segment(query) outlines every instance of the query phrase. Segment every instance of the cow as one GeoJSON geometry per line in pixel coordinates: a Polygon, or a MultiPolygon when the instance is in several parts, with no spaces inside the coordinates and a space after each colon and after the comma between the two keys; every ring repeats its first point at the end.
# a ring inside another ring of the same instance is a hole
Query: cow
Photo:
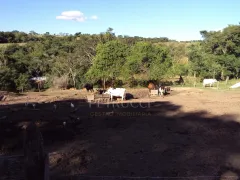
{"type": "Polygon", "coordinates": [[[97,89],[98,94],[102,94],[107,91],[102,89],[97,89]]]}
{"type": "Polygon", "coordinates": [[[90,92],[88,91],[94,92],[93,88],[93,84],[87,83],[84,85],[84,89],[85,87],[88,92],[90,92]]]}
{"type": "Polygon", "coordinates": [[[0,101],[5,101],[7,98],[5,95],[0,95],[0,101]]]}
{"type": "Polygon", "coordinates": [[[214,83],[219,82],[215,79],[204,79],[203,82],[203,87],[206,87],[206,85],[210,85],[210,87],[213,86],[214,83]]]}
{"type": "Polygon", "coordinates": [[[163,97],[165,93],[164,94],[165,90],[165,89],[161,87],[159,87],[158,91],[158,95],[162,96],[163,97]]]}
{"type": "Polygon", "coordinates": [[[152,84],[154,83],[149,83],[148,87],[149,91],[150,94],[151,90],[158,90],[158,94],[162,96],[166,94],[167,94],[168,91],[170,91],[170,87],[165,86],[161,85],[161,83],[158,85],[152,84]]]}
{"type": "Polygon", "coordinates": [[[113,100],[113,96],[117,97],[121,97],[123,101],[126,97],[126,89],[124,88],[120,88],[112,89],[114,88],[110,88],[103,94],[110,94],[111,102],[113,100]]]}
{"type": "Polygon", "coordinates": [[[149,92],[149,94],[151,90],[155,90],[158,89],[155,84],[151,83],[150,82],[148,86],[149,92]]]}

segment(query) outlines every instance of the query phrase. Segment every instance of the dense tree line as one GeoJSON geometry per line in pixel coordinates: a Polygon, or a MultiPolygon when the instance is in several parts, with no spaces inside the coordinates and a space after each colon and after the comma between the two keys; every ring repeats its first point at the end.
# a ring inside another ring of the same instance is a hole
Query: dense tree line
{"type": "MultiPolygon", "coordinates": [[[[0,31],[0,43],[26,43],[32,41],[42,41],[45,37],[43,36],[50,36],[50,34],[51,33],[47,32],[43,34],[40,34],[33,31],[31,31],[28,33],[22,32],[15,30],[14,31],[6,32],[0,31]]],[[[174,40],[170,40],[166,37],[156,38],[145,38],[137,36],[132,37],[119,35],[117,38],[122,39],[124,39],[128,41],[140,41],[145,40],[149,42],[155,43],[160,42],[165,42],[172,41],[174,40]]],[[[73,35],[66,33],[61,33],[57,35],[56,34],[52,35],[55,37],[72,36],[72,37],[75,36],[76,37],[82,35],[82,33],[80,32],[78,32],[73,35]]],[[[109,32],[110,32],[114,29],[110,28],[106,31],[109,32]]],[[[103,34],[105,33],[101,33],[101,36],[105,35],[103,34]]]]}
{"type": "Polygon", "coordinates": [[[194,75],[202,77],[209,77],[216,78],[224,80],[228,76],[231,78],[239,78],[240,62],[240,25],[230,25],[221,31],[209,31],[211,32],[203,31],[200,32],[203,38],[203,41],[190,46],[189,51],[189,57],[190,65],[189,69],[194,75]]]}
{"type": "Polygon", "coordinates": [[[14,37],[6,32],[0,32],[0,42],[4,43],[5,38],[8,42],[15,43],[5,46],[0,46],[0,90],[24,91],[36,88],[36,84],[29,80],[32,77],[46,76],[48,78],[43,87],[46,88],[54,86],[64,88],[71,86],[79,88],[86,82],[105,85],[108,81],[118,85],[142,85],[150,80],[161,81],[180,75],[184,76],[200,78],[213,78],[225,79],[227,75],[231,78],[238,78],[240,67],[240,25],[232,25],[225,28],[221,31],[202,31],[200,32],[203,37],[203,41],[187,42],[177,42],[171,41],[167,38],[149,38],[122,36],[117,36],[113,33],[113,29],[109,28],[105,33],[95,34],[83,34],[79,32],[73,35],[65,34],[58,36],[47,33],[40,35],[34,32],[27,34],[21,33],[17,31],[13,31],[14,37]],[[22,34],[18,36],[15,34],[22,34]]]}

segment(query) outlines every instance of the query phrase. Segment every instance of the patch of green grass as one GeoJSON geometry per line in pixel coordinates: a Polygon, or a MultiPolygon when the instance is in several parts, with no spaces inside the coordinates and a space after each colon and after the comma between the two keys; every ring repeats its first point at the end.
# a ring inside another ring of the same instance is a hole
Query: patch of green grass
{"type": "Polygon", "coordinates": [[[3,47],[5,47],[16,44],[21,46],[27,44],[25,43],[0,43],[0,48],[3,47]]]}
{"type": "MultiPolygon", "coordinates": [[[[226,84],[226,81],[219,81],[219,85],[218,83],[215,83],[213,87],[208,87],[210,86],[204,87],[203,86],[202,82],[200,82],[196,83],[196,84],[195,88],[207,90],[213,90],[228,91],[226,90],[233,91],[240,91],[240,88],[233,89],[229,89],[230,87],[231,86],[239,82],[240,82],[240,79],[233,79],[229,80],[226,84]]],[[[173,87],[180,87],[178,88],[185,87],[192,87],[193,89],[194,85],[195,84],[193,84],[187,83],[189,84],[181,85],[173,85],[173,87]]]]}

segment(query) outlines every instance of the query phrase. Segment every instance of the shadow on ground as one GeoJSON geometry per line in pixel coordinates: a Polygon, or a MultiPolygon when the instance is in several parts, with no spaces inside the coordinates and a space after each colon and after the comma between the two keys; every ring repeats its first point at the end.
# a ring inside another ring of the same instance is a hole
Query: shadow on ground
{"type": "MultiPolygon", "coordinates": [[[[141,103],[99,104],[89,104],[82,100],[56,101],[57,109],[53,109],[53,103],[37,104],[35,109],[30,105],[26,108],[24,104],[20,104],[9,106],[2,106],[0,109],[0,118],[3,117],[0,122],[0,143],[1,151],[5,154],[21,153],[22,143],[22,126],[29,121],[38,121],[44,139],[45,149],[50,152],[51,172],[52,179],[56,179],[56,175],[75,175],[73,174],[104,176],[128,176],[169,177],[191,177],[197,179],[197,176],[208,176],[203,179],[220,179],[221,175],[230,171],[235,177],[240,176],[239,170],[240,168],[240,125],[236,121],[237,117],[232,115],[207,117],[208,112],[196,112],[182,113],[181,107],[167,102],[141,103]],[[74,108],[70,107],[70,103],[74,103],[74,108]],[[66,121],[66,127],[62,124],[66,121]]],[[[229,175],[226,179],[231,179],[229,175]]]]}

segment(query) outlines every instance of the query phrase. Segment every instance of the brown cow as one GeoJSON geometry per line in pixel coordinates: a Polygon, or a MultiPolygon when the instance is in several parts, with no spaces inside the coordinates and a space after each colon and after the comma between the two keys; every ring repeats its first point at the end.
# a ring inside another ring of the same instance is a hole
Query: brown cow
{"type": "Polygon", "coordinates": [[[156,85],[152,84],[154,83],[149,83],[148,87],[149,91],[149,94],[151,90],[153,90],[157,89],[156,85]]]}

